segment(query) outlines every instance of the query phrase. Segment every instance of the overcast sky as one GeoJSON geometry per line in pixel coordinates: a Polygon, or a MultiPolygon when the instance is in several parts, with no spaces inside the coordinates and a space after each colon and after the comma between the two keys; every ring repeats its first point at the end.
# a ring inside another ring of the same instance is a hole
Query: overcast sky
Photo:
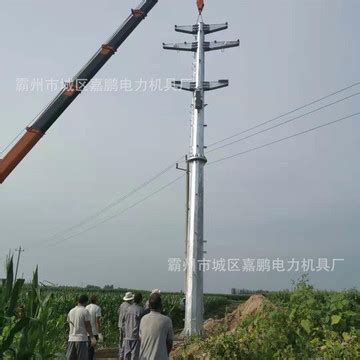
{"type": "MultiPolygon", "coordinates": [[[[190,78],[192,71],[191,53],[168,52],[162,49],[162,42],[191,41],[189,35],[173,32],[174,25],[196,23],[195,0],[160,1],[157,6],[96,77],[102,79],[130,80],[134,91],[95,91],[82,94],[58,120],[41,141],[0,188],[0,257],[20,245],[24,248],[20,269],[27,279],[38,263],[42,280],[69,285],[103,284],[144,289],[181,290],[183,285],[183,273],[168,272],[168,259],[182,257],[184,250],[184,216],[185,186],[183,178],[165,190],[124,212],[128,208],[180,175],[179,171],[172,169],[145,188],[102,215],[101,219],[117,214],[112,220],[68,240],[63,236],[53,237],[117,200],[165,168],[188,151],[191,93],[172,91],[135,91],[142,79],[149,86],[152,79],[160,79],[162,87],[171,78],[190,78]]],[[[332,272],[311,273],[312,283],[322,288],[359,287],[360,257],[360,183],[359,150],[360,120],[359,115],[334,125],[206,167],[205,190],[205,231],[207,258],[290,259],[344,258],[332,272]]],[[[242,41],[240,48],[207,54],[207,80],[230,79],[230,87],[207,94],[206,121],[206,141],[211,143],[244,130],[359,81],[360,45],[359,0],[229,0],[223,1],[207,0],[204,21],[208,23],[229,22],[229,30],[211,35],[209,39],[242,41]]],[[[0,16],[1,68],[0,146],[5,145],[39,113],[57,93],[47,89],[51,80],[70,79],[87,61],[138,4],[137,0],[85,1],[3,0],[0,16]],[[33,79],[43,79],[44,90],[20,91],[17,87],[24,78],[34,85],[33,79]]],[[[360,111],[359,95],[348,100],[208,155],[209,162],[307,129],[360,111]]],[[[302,273],[293,271],[281,273],[272,271],[268,273],[223,272],[206,274],[205,291],[226,292],[233,288],[285,288],[302,273]]],[[[360,91],[360,85],[281,119],[277,123],[360,91]]],[[[83,230],[87,225],[66,234],[71,235],[83,230]]]]}

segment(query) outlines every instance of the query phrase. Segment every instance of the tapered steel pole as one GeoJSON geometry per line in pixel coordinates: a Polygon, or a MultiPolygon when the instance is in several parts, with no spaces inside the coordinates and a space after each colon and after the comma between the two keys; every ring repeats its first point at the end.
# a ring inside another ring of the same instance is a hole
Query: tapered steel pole
{"type": "Polygon", "coordinates": [[[192,335],[200,333],[203,321],[203,272],[199,262],[203,259],[204,206],[204,166],[207,160],[204,154],[204,88],[203,90],[205,67],[204,38],[203,22],[199,22],[198,27],[195,78],[195,89],[193,97],[193,113],[191,131],[191,138],[190,153],[188,159],[189,167],[190,171],[189,176],[189,203],[187,245],[187,260],[186,303],[187,303],[185,315],[185,335],[192,335]]]}
{"type": "MultiPolygon", "coordinates": [[[[187,161],[189,172],[188,200],[186,250],[186,275],[185,288],[186,298],[184,335],[189,336],[200,334],[202,330],[204,309],[203,302],[204,278],[204,174],[204,167],[207,161],[204,151],[204,95],[205,91],[214,90],[228,86],[228,80],[205,81],[205,52],[239,46],[239,41],[220,41],[209,42],[205,41],[205,35],[227,29],[227,24],[206,24],[201,20],[195,25],[175,26],[176,31],[196,36],[196,42],[191,42],[163,44],[164,49],[170,50],[191,52],[195,52],[195,69],[193,81],[174,81],[172,85],[176,88],[192,92],[192,103],[193,111],[191,125],[191,138],[189,155],[187,161]]],[[[199,11],[203,6],[203,2],[199,1],[199,11]]]]}

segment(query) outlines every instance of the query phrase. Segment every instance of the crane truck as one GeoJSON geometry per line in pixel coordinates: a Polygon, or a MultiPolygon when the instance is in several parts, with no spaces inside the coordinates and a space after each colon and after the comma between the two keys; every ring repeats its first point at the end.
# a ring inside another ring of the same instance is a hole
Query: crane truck
{"type": "Polygon", "coordinates": [[[157,4],[158,0],[143,0],[137,8],[131,10],[131,14],[116,31],[110,39],[102,45],[94,55],[88,62],[64,87],[54,99],[38,116],[30,126],[26,128],[25,134],[23,135],[0,161],[0,183],[3,183],[5,180],[23,159],[39,141],[60,116],[83,90],[90,81],[112,56],[152,9],[157,4]]]}

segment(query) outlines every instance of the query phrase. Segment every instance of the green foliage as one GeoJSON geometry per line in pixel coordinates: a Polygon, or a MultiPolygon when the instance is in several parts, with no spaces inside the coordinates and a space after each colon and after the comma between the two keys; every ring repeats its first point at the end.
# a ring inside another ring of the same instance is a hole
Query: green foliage
{"type": "Polygon", "coordinates": [[[11,257],[6,265],[6,279],[2,279],[2,284],[0,290],[0,359],[8,352],[13,351],[11,347],[15,339],[30,322],[30,318],[26,317],[20,318],[17,312],[17,305],[21,290],[24,284],[24,280],[20,279],[15,281],[13,269],[13,260],[11,257]]]}
{"type": "Polygon", "coordinates": [[[54,317],[53,308],[53,295],[49,294],[45,296],[42,295],[38,282],[38,271],[36,268],[31,286],[26,290],[23,279],[14,280],[13,275],[13,258],[8,261],[6,269],[7,277],[2,283],[0,290],[0,358],[11,360],[49,359],[53,359],[59,356],[55,353],[58,346],[53,340],[64,323],[64,319],[54,317]]]}
{"type": "Polygon", "coordinates": [[[233,333],[222,332],[207,339],[203,342],[202,351],[208,353],[211,359],[249,359],[253,360],[262,359],[353,359],[360,358],[360,301],[359,292],[354,290],[336,292],[316,291],[305,278],[297,284],[292,292],[276,293],[270,295],[271,304],[265,304],[263,310],[256,315],[247,317],[233,333]]]}
{"type": "MultiPolygon", "coordinates": [[[[268,294],[269,302],[264,304],[262,311],[248,317],[240,323],[236,331],[228,333],[226,328],[220,329],[218,333],[206,338],[199,337],[189,342],[188,347],[198,349],[201,354],[207,353],[212,360],[229,359],[259,360],[268,359],[322,359],[326,360],[339,359],[360,359],[360,291],[350,290],[340,292],[316,291],[305,278],[296,284],[293,290],[268,294]]],[[[114,290],[67,288],[47,288],[38,284],[38,269],[34,273],[32,283],[26,285],[22,279],[14,280],[13,263],[11,258],[6,265],[6,278],[2,282],[0,289],[0,358],[6,360],[33,360],[60,359],[66,346],[68,331],[66,316],[70,309],[74,306],[79,295],[85,291],[90,295],[98,295],[103,314],[103,333],[105,337],[105,346],[113,346],[117,344],[118,338],[117,322],[118,318],[117,310],[127,289],[114,290]]],[[[205,295],[205,317],[216,317],[223,314],[238,298],[219,295],[205,295]]],[[[171,317],[175,328],[182,328],[184,315],[180,305],[183,294],[162,294],[165,313],[171,317]]],[[[195,354],[189,355],[185,353],[181,358],[189,360],[197,358],[195,354]]],[[[149,296],[149,292],[143,292],[144,300],[149,296]]]]}

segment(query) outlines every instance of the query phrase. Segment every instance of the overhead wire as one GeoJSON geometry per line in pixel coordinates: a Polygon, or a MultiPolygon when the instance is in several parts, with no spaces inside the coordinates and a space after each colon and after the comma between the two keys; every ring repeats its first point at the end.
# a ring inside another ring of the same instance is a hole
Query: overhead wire
{"type": "MultiPolygon", "coordinates": [[[[59,239],[69,239],[90,230],[89,228],[72,235],[66,236],[73,231],[100,217],[104,213],[118,205],[150,184],[172,169],[177,162],[184,162],[184,157],[182,157],[177,160],[143,183],[118,199],[112,202],[98,211],[82,220],[78,223],[54,235],[45,241],[49,241],[59,239]]],[[[294,112],[305,108],[332,96],[354,87],[360,84],[360,82],[357,82],[332,93],[310,102],[302,106],[252,127],[213,143],[208,146],[210,147],[249,131],[266,124],[281,118],[294,112]]],[[[358,92],[313,110],[309,112],[276,125],[232,142],[218,147],[206,152],[208,153],[212,152],[246,139],[286,124],[290,122],[339,103],[360,94],[360,92],[358,92]]],[[[233,155],[209,162],[209,165],[217,163],[233,157],[242,155],[285,140],[301,135],[346,119],[348,117],[318,126],[296,134],[253,148],[244,151],[233,155]]],[[[161,188],[128,208],[125,209],[124,212],[139,204],[148,198],[153,196],[180,179],[183,175],[173,181],[165,185],[161,188]]],[[[101,221],[90,227],[91,229],[111,219],[118,215],[116,215],[101,221]]],[[[358,114],[353,114],[349,117],[353,116],[358,114]]]]}
{"type": "Polygon", "coordinates": [[[220,140],[214,142],[207,145],[208,148],[212,147],[218,144],[231,139],[269,123],[280,119],[295,112],[303,109],[310,106],[322,101],[328,98],[350,89],[356,86],[360,85],[360,82],[356,82],[352,84],[336,91],[319,98],[312,101],[296,108],[287,112],[277,116],[268,120],[251,127],[231,135],[220,140]]]}
{"type": "MultiPolygon", "coordinates": [[[[209,162],[209,166],[218,163],[264,148],[296,137],[338,123],[356,116],[360,115],[360,111],[341,118],[325,123],[285,137],[276,140],[271,142],[266,143],[256,147],[251,148],[241,152],[228,156],[209,162]]],[[[161,192],[175,183],[185,176],[184,173],[178,177],[163,186],[145,197],[126,208],[121,211],[114,214],[105,218],[91,226],[81,231],[71,235],[59,240],[51,245],[57,245],[78,236],[91,230],[119,216],[133,208],[144,202],[148,199],[161,192]]]]}
{"type": "MultiPolygon", "coordinates": [[[[46,240],[47,241],[62,237],[68,233],[86,224],[92,220],[96,219],[104,213],[118,205],[122,202],[126,200],[133,195],[137,193],[144,188],[166,173],[173,169],[177,162],[183,159],[185,157],[180,157],[177,161],[172,163],[161,171],[132,190],[106,206],[99,210],[93,214],[85,218],[78,223],[62,231],[57,233],[46,240]]],[[[45,241],[41,241],[42,244],[45,241]]]]}
{"type": "Polygon", "coordinates": [[[19,132],[8,144],[1,149],[0,150],[0,155],[1,155],[12,146],[15,142],[27,129],[32,124],[33,124],[40,115],[43,112],[57,99],[58,99],[61,94],[60,92],[56,97],[46,108],[41,110],[25,127],[25,128],[20,131],[19,132]]]}
{"type": "MultiPolygon", "coordinates": [[[[54,239],[61,238],[67,234],[98,218],[102,214],[116,206],[130,197],[172,169],[176,163],[180,162],[180,163],[184,162],[184,157],[180,157],[179,159],[162,170],[154,176],[123,196],[91,215],[85,218],[78,223],[54,235],[45,241],[49,241],[54,239]]],[[[275,125],[269,128],[264,129],[248,136],[218,147],[206,152],[207,154],[218,150],[225,147],[270,130],[301,118],[346,100],[360,94],[359,92],[325,105],[309,112],[275,125]]],[[[297,108],[298,109],[302,109],[324,99],[353,87],[360,83],[358,82],[316,100],[297,108]]],[[[292,113],[297,110],[292,110],[292,111],[277,117],[278,118],[282,117],[289,113],[292,113]]],[[[243,133],[248,131],[255,127],[242,131],[243,133]]],[[[267,123],[277,118],[274,118],[266,122],[267,123]]]]}
{"type": "Polygon", "coordinates": [[[232,145],[236,143],[240,142],[255,136],[266,132],[289,123],[297,120],[314,113],[334,105],[347,100],[353,97],[360,95],[360,92],[356,92],[358,93],[352,94],[341,99],[339,99],[333,102],[320,107],[303,114],[290,119],[259,131],[228,143],[217,147],[206,152],[206,154],[213,152],[232,145]]]}
{"type": "Polygon", "coordinates": [[[211,165],[236,157],[261,149],[278,143],[310,132],[332,125],[353,117],[360,115],[360,112],[357,112],[342,118],[332,121],[323,124],[315,127],[310,128],[306,130],[296,133],[292,135],[281,138],[274,141],[269,142],[262,145],[251,148],[235,154],[228,156],[209,162],[208,165],[211,165]]]}
{"type": "Polygon", "coordinates": [[[77,233],[61,239],[51,245],[57,245],[68,240],[78,236],[91,230],[113,219],[114,218],[119,216],[133,208],[144,202],[155,195],[163,191],[178,181],[186,175],[182,174],[173,180],[164,185],[155,191],[154,191],[140,200],[119,212],[117,212],[114,214],[103,219],[97,223],[77,233]]]}

